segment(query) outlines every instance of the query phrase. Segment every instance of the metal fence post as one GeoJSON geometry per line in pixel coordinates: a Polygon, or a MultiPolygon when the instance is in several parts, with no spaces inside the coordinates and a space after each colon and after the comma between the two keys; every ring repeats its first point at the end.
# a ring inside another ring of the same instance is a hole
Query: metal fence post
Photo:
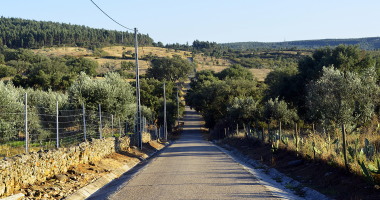
{"type": "Polygon", "coordinates": [[[58,101],[56,101],[56,129],[57,141],[57,145],[56,145],[58,149],[59,147],[59,126],[58,122],[59,124],[59,118],[58,120],[59,115],[58,110],[58,101]]]}
{"type": "Polygon", "coordinates": [[[86,137],[86,130],[85,115],[85,110],[84,103],[82,103],[83,113],[83,118],[84,132],[84,140],[86,141],[87,140],[86,137]]]}
{"type": "Polygon", "coordinates": [[[100,130],[100,139],[102,139],[102,126],[101,113],[101,106],[99,103],[99,110],[100,124],[99,128],[100,130]]]}
{"type": "Polygon", "coordinates": [[[111,115],[111,122],[112,126],[111,124],[112,130],[112,138],[114,136],[113,131],[113,115],[111,115]]]}
{"type": "Polygon", "coordinates": [[[121,127],[120,118],[119,119],[119,136],[120,138],[122,134],[121,130],[121,127]]]}
{"type": "Polygon", "coordinates": [[[146,130],[145,116],[142,121],[143,127],[142,129],[144,131],[142,132],[146,132],[145,128],[146,130]]]}
{"type": "Polygon", "coordinates": [[[28,153],[28,132],[27,117],[27,93],[25,93],[25,153],[28,153]]]}

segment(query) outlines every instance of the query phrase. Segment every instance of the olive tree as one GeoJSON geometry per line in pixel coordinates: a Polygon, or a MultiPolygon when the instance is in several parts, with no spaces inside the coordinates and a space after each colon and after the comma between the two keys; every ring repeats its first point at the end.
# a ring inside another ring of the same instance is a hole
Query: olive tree
{"type": "Polygon", "coordinates": [[[98,105],[101,104],[102,110],[123,118],[125,117],[128,111],[127,105],[135,102],[134,90],[131,85],[122,79],[118,73],[107,73],[103,79],[92,80],[91,78],[83,72],[81,73],[68,90],[69,97],[69,101],[72,107],[77,108],[81,108],[83,103],[85,103],[86,109],[93,110],[98,110],[98,105]]]}
{"type": "Polygon", "coordinates": [[[368,69],[361,75],[349,71],[343,72],[331,66],[332,67],[323,67],[323,74],[321,78],[316,81],[310,82],[307,86],[307,97],[306,97],[309,116],[313,116],[322,120],[331,122],[336,126],[342,126],[343,142],[343,147],[346,169],[347,174],[348,172],[348,166],[346,157],[345,136],[345,126],[350,127],[351,131],[361,126],[375,114],[375,107],[378,100],[379,87],[376,83],[377,77],[376,72],[374,67],[368,69]]]}
{"type": "Polygon", "coordinates": [[[281,123],[287,124],[292,123],[298,120],[298,116],[296,110],[294,109],[290,109],[288,108],[288,104],[283,100],[279,100],[278,96],[277,98],[268,100],[265,105],[263,109],[263,115],[264,119],[266,119],[268,123],[268,133],[269,131],[269,126],[271,121],[276,119],[279,123],[280,135],[281,133],[281,123]]]}
{"type": "Polygon", "coordinates": [[[259,120],[260,114],[260,109],[258,106],[258,101],[255,101],[252,97],[242,98],[235,97],[232,102],[230,106],[227,108],[229,117],[238,121],[239,122],[246,124],[256,120],[259,120]]]}
{"type": "Polygon", "coordinates": [[[343,124],[354,129],[362,125],[375,114],[375,108],[379,91],[379,87],[376,83],[376,73],[374,68],[368,69],[362,76],[354,72],[343,72],[333,67],[324,67],[322,77],[316,81],[311,81],[307,86],[307,94],[306,98],[309,116],[318,119],[331,122],[334,124],[339,125],[343,124]]]}

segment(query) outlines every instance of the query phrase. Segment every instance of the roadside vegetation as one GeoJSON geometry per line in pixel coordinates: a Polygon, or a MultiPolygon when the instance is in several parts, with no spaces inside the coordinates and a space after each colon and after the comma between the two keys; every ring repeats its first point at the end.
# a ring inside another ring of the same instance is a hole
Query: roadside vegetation
{"type": "Polygon", "coordinates": [[[276,66],[267,76],[263,84],[251,78],[252,74],[247,75],[247,69],[236,64],[221,72],[217,73],[210,71],[197,72],[191,83],[191,88],[185,98],[188,105],[202,113],[205,122],[205,126],[210,131],[209,139],[228,139],[241,132],[249,144],[251,139],[260,142],[245,147],[253,150],[257,144],[264,145],[274,156],[280,149],[294,153],[296,159],[324,163],[328,166],[342,171],[347,176],[361,176],[371,188],[378,188],[379,176],[379,131],[378,115],[379,99],[378,71],[380,67],[379,57],[372,53],[360,50],[358,46],[347,46],[341,45],[334,48],[326,47],[315,50],[312,54],[301,57],[295,65],[276,66]]]}

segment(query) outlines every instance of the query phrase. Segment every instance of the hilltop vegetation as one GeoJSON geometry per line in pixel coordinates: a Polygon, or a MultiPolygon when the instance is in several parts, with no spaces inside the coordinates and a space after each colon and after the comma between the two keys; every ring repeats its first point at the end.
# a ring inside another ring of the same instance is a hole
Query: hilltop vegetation
{"type": "MultiPolygon", "coordinates": [[[[115,31],[91,28],[79,25],[74,25],[63,23],[39,21],[16,18],[10,18],[0,17],[0,46],[6,45],[10,48],[36,48],[58,46],[70,46],[87,47],[92,45],[98,48],[104,46],[122,44],[122,34],[123,36],[123,41],[125,45],[134,46],[134,33],[115,31]]],[[[150,46],[154,43],[152,38],[148,35],[138,34],[138,40],[140,45],[146,46],[150,46]]]]}
{"type": "Polygon", "coordinates": [[[285,49],[290,49],[294,50],[299,49],[315,49],[327,46],[335,47],[341,44],[346,45],[359,45],[361,49],[366,50],[376,50],[380,48],[380,37],[371,37],[367,38],[363,38],[341,39],[330,39],[308,40],[293,41],[275,42],[245,42],[227,43],[223,43],[219,45],[226,47],[230,47],[234,49],[280,49],[278,50],[285,49]]]}

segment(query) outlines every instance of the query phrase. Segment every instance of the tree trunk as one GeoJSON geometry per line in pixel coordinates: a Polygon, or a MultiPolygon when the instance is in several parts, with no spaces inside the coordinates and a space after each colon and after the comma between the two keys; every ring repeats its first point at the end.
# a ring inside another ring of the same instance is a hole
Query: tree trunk
{"type": "Polygon", "coordinates": [[[249,138],[247,130],[244,123],[243,122],[244,131],[246,139],[249,141],[249,138]]]}
{"type": "Polygon", "coordinates": [[[266,142],[264,140],[264,127],[262,127],[262,143],[266,142]]]}
{"type": "Polygon", "coordinates": [[[270,122],[268,120],[267,124],[268,122],[268,135],[270,139],[270,122]]]}
{"type": "Polygon", "coordinates": [[[280,123],[279,126],[280,124],[279,129],[279,139],[281,144],[281,121],[280,123]]]}
{"type": "Polygon", "coordinates": [[[314,122],[313,125],[313,150],[314,158],[313,162],[315,162],[315,133],[314,122]]]}

